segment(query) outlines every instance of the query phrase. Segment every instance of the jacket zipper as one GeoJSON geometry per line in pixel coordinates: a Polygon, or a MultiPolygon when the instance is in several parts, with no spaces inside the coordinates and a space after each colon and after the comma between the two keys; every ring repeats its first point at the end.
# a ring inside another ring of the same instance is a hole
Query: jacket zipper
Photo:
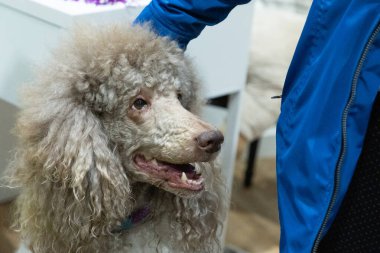
{"type": "Polygon", "coordinates": [[[358,65],[356,69],[351,88],[351,91],[348,103],[346,105],[343,113],[342,122],[342,148],[341,152],[339,156],[338,163],[335,171],[334,182],[334,187],[333,194],[328,207],[327,212],[318,233],[313,245],[312,253],[317,253],[320,242],[322,238],[322,235],[326,228],[327,222],[330,216],[337,199],[337,195],[339,191],[340,185],[341,168],[342,168],[347,149],[347,119],[349,110],[356,96],[356,90],[358,79],[364,63],[367,58],[368,53],[373,43],[380,31],[380,23],[378,23],[376,29],[372,33],[370,38],[367,43],[359,61],[358,65]]]}

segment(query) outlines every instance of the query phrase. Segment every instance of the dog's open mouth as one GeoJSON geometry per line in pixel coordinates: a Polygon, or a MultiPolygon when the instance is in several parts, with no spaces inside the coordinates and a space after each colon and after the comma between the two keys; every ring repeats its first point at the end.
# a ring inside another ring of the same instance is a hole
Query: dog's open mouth
{"type": "Polygon", "coordinates": [[[170,187],[189,190],[194,191],[201,191],[204,187],[204,179],[194,166],[190,164],[175,164],[157,160],[153,158],[153,159],[146,158],[144,155],[139,154],[135,156],[134,161],[139,168],[146,173],[147,173],[155,178],[165,181],[170,187]]]}

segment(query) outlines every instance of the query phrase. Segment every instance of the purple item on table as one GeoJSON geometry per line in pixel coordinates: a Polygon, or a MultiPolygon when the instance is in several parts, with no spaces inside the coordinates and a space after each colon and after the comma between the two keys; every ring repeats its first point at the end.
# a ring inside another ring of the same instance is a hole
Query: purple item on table
{"type": "MultiPolygon", "coordinates": [[[[128,1],[126,0],[85,0],[86,3],[90,3],[98,5],[103,5],[119,3],[125,3],[128,1]]],[[[79,0],[70,0],[73,1],[81,1],[79,0]]]]}

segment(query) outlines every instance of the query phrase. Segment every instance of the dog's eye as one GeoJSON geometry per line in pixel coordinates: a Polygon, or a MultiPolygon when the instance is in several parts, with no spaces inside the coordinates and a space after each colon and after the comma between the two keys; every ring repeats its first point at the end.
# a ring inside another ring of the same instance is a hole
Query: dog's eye
{"type": "Polygon", "coordinates": [[[147,107],[147,102],[141,98],[139,98],[135,100],[133,104],[134,108],[138,110],[140,110],[144,108],[146,105],[147,107]]]}
{"type": "Polygon", "coordinates": [[[177,93],[177,98],[180,102],[182,99],[182,94],[181,93],[177,93]]]}

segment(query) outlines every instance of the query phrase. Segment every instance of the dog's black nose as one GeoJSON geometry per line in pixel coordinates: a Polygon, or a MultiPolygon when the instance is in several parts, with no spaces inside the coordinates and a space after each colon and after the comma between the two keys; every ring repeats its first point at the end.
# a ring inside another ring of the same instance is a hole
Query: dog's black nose
{"type": "Polygon", "coordinates": [[[220,131],[216,130],[211,130],[213,131],[209,131],[201,133],[196,139],[198,146],[201,150],[203,150],[208,153],[214,153],[220,150],[222,144],[224,140],[224,136],[223,135],[220,131]]]}

